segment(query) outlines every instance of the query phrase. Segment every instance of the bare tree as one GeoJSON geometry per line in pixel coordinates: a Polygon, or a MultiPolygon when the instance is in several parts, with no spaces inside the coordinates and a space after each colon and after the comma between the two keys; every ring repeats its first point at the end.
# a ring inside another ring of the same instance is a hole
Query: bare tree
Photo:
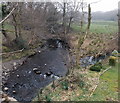
{"type": "MultiPolygon", "coordinates": [[[[22,26],[21,22],[22,24],[21,18],[22,14],[21,16],[22,11],[21,11],[23,3],[21,2],[22,3],[18,3],[18,4],[17,8],[16,8],[14,13],[12,13],[13,21],[13,23],[15,31],[16,38],[20,37],[21,35],[21,24],[22,26]]],[[[13,6],[14,6],[14,5],[13,4],[13,6]]]]}
{"type": "Polygon", "coordinates": [[[80,2],[76,1],[78,0],[74,0],[68,3],[68,15],[67,13],[68,17],[68,20],[69,18],[68,23],[68,29],[67,31],[68,33],[71,26],[72,21],[75,17],[78,12],[79,12],[80,8],[80,2]]]}

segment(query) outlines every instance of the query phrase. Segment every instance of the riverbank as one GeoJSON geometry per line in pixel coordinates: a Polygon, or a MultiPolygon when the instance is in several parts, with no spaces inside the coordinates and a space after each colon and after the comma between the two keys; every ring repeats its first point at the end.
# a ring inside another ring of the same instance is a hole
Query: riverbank
{"type": "MultiPolygon", "coordinates": [[[[115,67],[112,67],[107,71],[100,77],[100,81],[99,82],[99,77],[102,72],[104,72],[104,70],[100,72],[91,71],[88,69],[74,68],[74,71],[72,75],[68,75],[68,76],[59,80],[54,83],[55,84],[55,88],[52,87],[52,83],[46,87],[44,89],[33,101],[118,101],[119,97],[118,99],[118,66],[120,66],[120,62],[118,62],[115,67]],[[97,86],[95,85],[98,85],[97,89],[93,92],[94,88],[97,86]],[[64,86],[67,88],[66,90],[64,87],[64,86]],[[114,81],[114,85],[113,83],[114,81]],[[92,92],[92,96],[91,94],[92,92]],[[113,95],[114,93],[114,97],[113,95]]],[[[107,70],[109,67],[109,65],[108,64],[104,64],[104,66],[107,70]]]]}

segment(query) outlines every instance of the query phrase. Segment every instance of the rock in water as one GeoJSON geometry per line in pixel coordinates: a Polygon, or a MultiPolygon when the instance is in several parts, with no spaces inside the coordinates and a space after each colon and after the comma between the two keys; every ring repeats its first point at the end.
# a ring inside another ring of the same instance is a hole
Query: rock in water
{"type": "Polygon", "coordinates": [[[45,72],[46,76],[49,76],[54,73],[51,72],[47,72],[46,74],[45,72]]]}
{"type": "Polygon", "coordinates": [[[3,89],[6,91],[9,89],[6,87],[3,89]]]}
{"type": "Polygon", "coordinates": [[[16,91],[13,91],[13,94],[16,94],[16,91]]]}
{"type": "Polygon", "coordinates": [[[37,74],[41,74],[41,72],[39,71],[34,72],[37,74]]]}
{"type": "Polygon", "coordinates": [[[45,79],[47,77],[46,74],[42,76],[45,76],[43,78],[45,79]]]}
{"type": "Polygon", "coordinates": [[[16,66],[18,64],[15,62],[14,61],[13,66],[16,66]]]}
{"type": "Polygon", "coordinates": [[[37,51],[40,53],[41,53],[41,51],[37,51]]]}
{"type": "Polygon", "coordinates": [[[33,68],[33,72],[34,71],[38,70],[38,68],[33,68]]]}
{"type": "Polygon", "coordinates": [[[41,72],[42,71],[38,70],[38,68],[33,68],[33,71],[37,74],[41,74],[41,72]]]}
{"type": "Polygon", "coordinates": [[[27,72],[30,74],[31,72],[32,71],[27,72]]]}
{"type": "Polygon", "coordinates": [[[48,64],[43,64],[46,66],[48,64]]]}

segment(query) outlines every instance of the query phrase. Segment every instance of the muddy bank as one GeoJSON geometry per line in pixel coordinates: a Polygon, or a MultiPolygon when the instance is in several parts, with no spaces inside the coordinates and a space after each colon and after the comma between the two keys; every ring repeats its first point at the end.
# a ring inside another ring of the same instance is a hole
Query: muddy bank
{"type": "Polygon", "coordinates": [[[22,65],[18,66],[17,69],[10,71],[10,75],[7,76],[7,79],[3,79],[3,91],[11,97],[13,97],[19,101],[21,102],[30,101],[37,95],[39,89],[44,87],[50,83],[55,79],[59,79],[61,77],[66,75],[68,71],[69,59],[69,54],[67,49],[65,43],[60,40],[55,40],[49,39],[44,47],[45,48],[43,51],[39,51],[39,50],[33,55],[30,56],[22,62],[22,65]]]}

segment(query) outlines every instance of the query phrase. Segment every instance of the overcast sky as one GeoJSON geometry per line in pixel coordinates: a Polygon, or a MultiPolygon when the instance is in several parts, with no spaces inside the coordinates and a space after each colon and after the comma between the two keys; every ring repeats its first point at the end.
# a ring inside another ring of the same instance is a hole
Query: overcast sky
{"type": "MultiPolygon", "coordinates": [[[[117,9],[118,9],[118,3],[120,0],[83,0],[86,1],[88,3],[94,3],[92,4],[91,4],[92,12],[99,11],[105,11],[103,12],[112,10],[117,9]],[[97,2],[95,3],[92,2],[97,2]]],[[[37,1],[43,1],[41,2],[46,1],[56,1],[54,2],[61,1],[73,1],[71,0],[34,0],[37,1]]],[[[6,1],[35,1],[33,0],[4,0],[6,1]]],[[[76,1],[80,1],[82,0],[78,0],[76,1]]],[[[2,0],[0,0],[0,1],[4,1],[2,0]]]]}
{"type": "Polygon", "coordinates": [[[92,11],[108,11],[116,9],[118,9],[118,3],[120,0],[85,0],[89,3],[90,3],[98,1],[98,3],[95,3],[91,4],[92,11]]]}

